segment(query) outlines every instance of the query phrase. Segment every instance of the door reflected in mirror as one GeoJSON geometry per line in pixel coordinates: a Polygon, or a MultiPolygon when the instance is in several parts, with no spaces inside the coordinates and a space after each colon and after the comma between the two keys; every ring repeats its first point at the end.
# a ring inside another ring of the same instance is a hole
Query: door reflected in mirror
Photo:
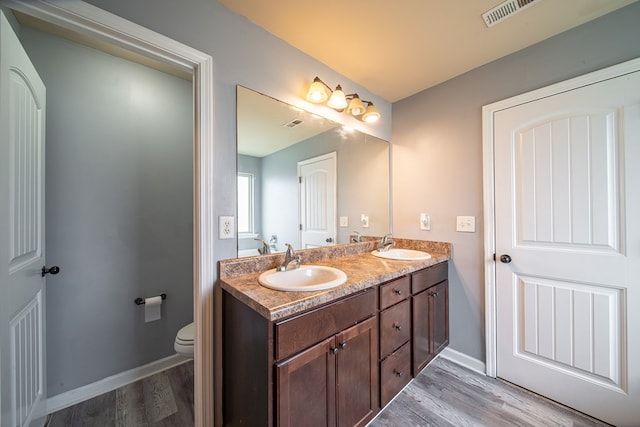
{"type": "Polygon", "coordinates": [[[389,168],[389,143],[373,136],[357,131],[238,85],[237,90],[237,166],[238,199],[237,203],[238,257],[284,251],[286,242],[299,249],[349,243],[349,236],[357,232],[364,236],[382,236],[390,231],[389,168]]]}

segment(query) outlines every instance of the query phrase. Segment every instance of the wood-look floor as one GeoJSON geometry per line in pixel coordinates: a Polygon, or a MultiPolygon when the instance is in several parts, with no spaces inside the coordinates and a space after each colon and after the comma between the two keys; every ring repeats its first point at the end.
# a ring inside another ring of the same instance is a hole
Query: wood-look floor
{"type": "Polygon", "coordinates": [[[194,381],[193,360],[185,363],[88,400],[73,406],[51,414],[47,422],[47,427],[107,427],[111,426],[124,427],[153,426],[183,427],[194,426],[194,404],[193,399],[194,381]]]}
{"type": "Polygon", "coordinates": [[[509,383],[481,375],[442,358],[437,358],[428,366],[370,423],[369,427],[429,426],[440,427],[499,427],[503,426],[534,427],[545,427],[572,426],[576,427],[609,426],[598,421],[509,383]]]}
{"type": "MultiPolygon", "coordinates": [[[[466,369],[441,357],[434,361],[409,385],[370,423],[368,427],[499,427],[503,426],[534,427],[557,426],[590,427],[607,425],[501,380],[496,380],[466,369]]],[[[48,427],[105,427],[109,426],[126,427],[151,426],[184,427],[194,426],[193,399],[193,361],[186,363],[52,414],[48,422],[48,427]]]]}

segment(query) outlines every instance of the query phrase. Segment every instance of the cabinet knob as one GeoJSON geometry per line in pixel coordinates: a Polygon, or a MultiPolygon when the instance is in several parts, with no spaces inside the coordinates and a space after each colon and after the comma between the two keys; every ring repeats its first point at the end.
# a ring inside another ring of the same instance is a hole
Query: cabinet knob
{"type": "Polygon", "coordinates": [[[393,326],[396,331],[400,331],[402,328],[400,324],[394,324],[393,326]]]}
{"type": "Polygon", "coordinates": [[[397,377],[402,377],[403,373],[394,369],[394,373],[396,376],[397,377]]]}
{"type": "Polygon", "coordinates": [[[403,292],[399,289],[395,289],[397,290],[394,290],[394,293],[397,295],[401,295],[402,293],[403,292]]]}
{"type": "Polygon", "coordinates": [[[343,342],[339,344],[339,348],[344,350],[347,347],[347,343],[345,342],[343,342]]]}
{"type": "Polygon", "coordinates": [[[334,355],[338,353],[339,349],[336,347],[331,347],[333,348],[329,348],[331,349],[329,350],[331,354],[335,354],[334,355]]]}

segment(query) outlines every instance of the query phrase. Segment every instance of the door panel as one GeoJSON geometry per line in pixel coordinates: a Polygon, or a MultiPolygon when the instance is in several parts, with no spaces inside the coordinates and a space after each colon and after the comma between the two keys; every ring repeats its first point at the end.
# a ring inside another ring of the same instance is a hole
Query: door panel
{"type": "Polygon", "coordinates": [[[535,278],[524,276],[517,276],[516,306],[519,310],[516,314],[516,323],[521,326],[515,330],[516,340],[516,348],[515,352],[518,357],[529,358],[550,368],[563,371],[567,374],[624,392],[620,368],[624,365],[622,346],[624,342],[621,312],[625,304],[623,291],[619,289],[535,278]]]}
{"type": "Polygon", "coordinates": [[[633,332],[640,328],[640,317],[631,302],[640,300],[639,268],[640,264],[640,230],[634,219],[640,217],[640,172],[640,71],[516,106],[494,113],[496,255],[509,254],[513,262],[496,264],[497,344],[497,372],[499,376],[615,425],[633,425],[640,417],[640,335],[633,332]]]}
{"type": "Polygon", "coordinates": [[[44,316],[45,310],[44,279],[41,274],[44,261],[44,151],[45,87],[4,15],[0,12],[0,111],[0,243],[0,347],[0,406],[2,410],[0,424],[13,426],[40,425],[44,422],[39,406],[43,400],[45,385],[45,339],[44,316]]]}
{"type": "Polygon", "coordinates": [[[303,249],[333,245],[336,240],[336,218],[337,214],[336,197],[336,152],[303,161],[298,163],[298,175],[300,179],[300,230],[301,248],[303,249]]]}
{"type": "Polygon", "coordinates": [[[582,248],[618,251],[620,227],[618,219],[619,205],[617,178],[619,174],[616,133],[617,115],[615,111],[582,114],[548,120],[529,128],[518,131],[515,135],[516,195],[518,225],[517,244],[524,245],[582,248]]]}

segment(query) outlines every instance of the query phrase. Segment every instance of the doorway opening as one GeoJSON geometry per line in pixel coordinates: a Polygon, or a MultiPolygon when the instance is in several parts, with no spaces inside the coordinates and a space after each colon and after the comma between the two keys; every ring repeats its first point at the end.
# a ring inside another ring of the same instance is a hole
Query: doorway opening
{"type": "Polygon", "coordinates": [[[213,250],[214,223],[209,216],[214,203],[210,179],[213,171],[213,69],[211,56],[203,53],[83,2],[59,4],[36,2],[7,1],[4,6],[23,14],[60,27],[64,31],[77,34],[81,37],[97,40],[100,44],[112,46],[117,50],[130,52],[139,57],[145,57],[179,72],[192,75],[194,108],[193,139],[193,184],[194,232],[193,238],[194,272],[193,294],[195,331],[195,425],[213,425],[213,408],[210,402],[214,401],[213,362],[213,290],[216,271],[213,250]]]}

